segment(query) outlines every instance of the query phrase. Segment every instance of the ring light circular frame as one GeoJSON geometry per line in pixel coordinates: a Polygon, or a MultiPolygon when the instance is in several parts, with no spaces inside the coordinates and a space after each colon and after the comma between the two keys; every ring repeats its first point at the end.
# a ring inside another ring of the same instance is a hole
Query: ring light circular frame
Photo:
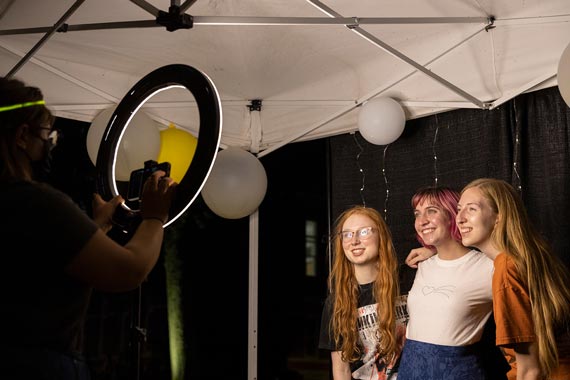
{"type": "MultiPolygon", "coordinates": [[[[107,200],[119,194],[116,184],[115,167],[120,143],[129,124],[136,113],[149,98],[162,91],[176,87],[183,87],[190,91],[194,97],[199,111],[199,118],[200,122],[197,146],[190,165],[184,176],[178,185],[171,207],[168,220],[164,227],[171,225],[188,209],[200,192],[205,183],[212,168],[219,148],[222,128],[222,114],[221,103],[217,89],[209,77],[200,71],[190,66],[181,64],[173,64],[158,68],[144,77],[132,87],[116,108],[109,121],[102,138],[97,157],[97,189],[101,196],[107,200]]],[[[128,209],[126,205],[121,206],[128,209]]]]}

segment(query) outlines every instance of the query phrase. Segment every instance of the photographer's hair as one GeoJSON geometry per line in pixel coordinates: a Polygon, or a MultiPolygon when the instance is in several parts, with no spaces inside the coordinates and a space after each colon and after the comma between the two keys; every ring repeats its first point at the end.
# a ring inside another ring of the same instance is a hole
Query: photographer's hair
{"type": "Polygon", "coordinates": [[[334,229],[333,244],[334,263],[329,278],[329,288],[334,297],[331,328],[336,346],[340,348],[342,359],[351,362],[356,361],[363,353],[359,344],[357,326],[357,316],[359,288],[353,264],[346,259],[341,239],[342,226],[351,215],[361,214],[370,218],[373,222],[378,239],[378,255],[377,260],[378,272],[373,289],[373,294],[377,304],[378,330],[378,352],[380,356],[392,357],[396,350],[395,322],[396,318],[395,304],[399,293],[398,262],[389,229],[382,216],[377,210],[361,206],[356,206],[346,210],[337,218],[334,229]]]}
{"type": "Polygon", "coordinates": [[[499,218],[491,236],[494,245],[501,251],[509,255],[514,261],[518,272],[522,280],[528,288],[534,325],[534,330],[537,337],[539,353],[539,361],[547,379],[558,363],[559,356],[556,341],[556,335],[564,330],[568,332],[570,320],[570,275],[566,267],[552,252],[547,242],[535,228],[527,214],[526,209],[521,198],[512,186],[503,180],[488,178],[482,178],[473,181],[466,186],[463,191],[469,188],[478,188],[499,218]]]}
{"type": "Polygon", "coordinates": [[[26,86],[22,81],[2,77],[0,83],[0,180],[4,181],[11,180],[22,177],[24,170],[22,161],[18,159],[19,149],[16,145],[16,131],[19,126],[26,124],[33,128],[37,128],[46,124],[53,125],[54,118],[50,111],[39,101],[43,100],[43,94],[39,88],[26,86]],[[32,105],[25,105],[31,102],[36,103],[32,105]]]}

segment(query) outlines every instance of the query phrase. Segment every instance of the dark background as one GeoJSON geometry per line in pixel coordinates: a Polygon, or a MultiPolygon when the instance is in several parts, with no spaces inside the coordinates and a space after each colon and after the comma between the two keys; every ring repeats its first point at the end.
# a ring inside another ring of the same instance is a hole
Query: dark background
{"type": "MultiPolygon", "coordinates": [[[[326,251],[328,227],[328,139],[290,144],[260,159],[268,178],[267,192],[259,211],[258,350],[257,367],[258,379],[328,379],[328,353],[319,352],[317,345],[321,309],[326,293],[326,251]],[[318,228],[317,276],[305,277],[305,220],[317,221],[318,228]]],[[[249,218],[234,220],[224,219],[210,212],[200,195],[185,214],[174,224],[165,230],[165,240],[174,251],[183,276],[179,284],[183,302],[184,337],[187,379],[246,379],[248,359],[248,250],[249,218]]],[[[145,283],[136,291],[124,294],[94,292],[88,317],[85,337],[86,355],[96,379],[170,379],[170,366],[165,259],[166,253],[164,247],[160,260],[145,283]],[[147,334],[138,333],[137,327],[145,329],[147,334]]],[[[88,156],[85,142],[90,124],[59,118],[54,126],[62,131],[63,137],[54,153],[52,184],[69,194],[87,213],[91,214],[91,198],[95,188],[95,169],[88,156]]]]}
{"type": "MultiPolygon", "coordinates": [[[[329,138],[290,144],[260,159],[268,175],[268,190],[259,210],[258,350],[257,378],[261,380],[286,379],[329,380],[329,354],[316,349],[322,303],[326,295],[328,224],[346,207],[362,203],[382,211],[392,232],[397,253],[401,263],[411,248],[416,247],[410,198],[417,188],[435,183],[460,189],[470,180],[484,176],[502,178],[519,188],[532,219],[565,264],[570,266],[570,220],[570,110],[555,87],[519,96],[494,110],[459,110],[407,121],[404,133],[397,141],[387,146],[376,146],[365,141],[358,132],[329,138]],[[313,219],[318,225],[316,276],[305,276],[305,222],[313,219]]],[[[246,379],[248,359],[248,241],[249,219],[229,220],[217,217],[199,196],[181,220],[166,229],[165,240],[178,259],[182,275],[179,288],[183,301],[186,379],[246,379]]],[[[166,299],[167,292],[163,250],[160,261],[139,291],[123,294],[95,293],[90,307],[85,338],[87,358],[93,369],[95,379],[170,379],[170,361],[166,299]],[[146,330],[146,341],[136,332],[136,325],[146,330]]],[[[64,140],[54,153],[54,185],[69,193],[89,214],[95,172],[86,151],[85,144],[89,124],[58,118],[56,126],[64,131],[64,140]]],[[[406,293],[415,272],[402,264],[402,291],[406,293]]]]}

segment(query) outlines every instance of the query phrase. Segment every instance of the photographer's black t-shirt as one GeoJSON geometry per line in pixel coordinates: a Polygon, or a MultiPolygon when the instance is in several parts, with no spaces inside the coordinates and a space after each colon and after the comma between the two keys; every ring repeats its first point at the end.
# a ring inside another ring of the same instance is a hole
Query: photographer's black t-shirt
{"type": "Polygon", "coordinates": [[[65,352],[77,352],[81,350],[82,328],[91,292],[91,288],[70,277],[64,272],[64,268],[99,228],[67,195],[45,184],[21,181],[0,185],[0,213],[3,221],[0,230],[0,237],[3,244],[0,271],[0,295],[4,325],[0,347],[11,348],[40,347],[65,352]]]}

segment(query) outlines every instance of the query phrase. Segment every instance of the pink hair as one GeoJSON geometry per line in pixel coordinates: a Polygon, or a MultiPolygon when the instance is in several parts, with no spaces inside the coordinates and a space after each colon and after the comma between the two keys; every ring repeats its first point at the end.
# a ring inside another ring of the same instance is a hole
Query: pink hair
{"type": "MultiPolygon", "coordinates": [[[[450,222],[449,225],[449,231],[452,238],[461,243],[461,236],[459,230],[455,221],[457,213],[457,206],[460,196],[458,192],[448,187],[429,187],[424,187],[416,191],[411,200],[412,208],[415,209],[417,205],[427,200],[442,208],[446,214],[450,222]]],[[[417,233],[416,236],[421,245],[432,250],[434,247],[427,245],[417,233]]]]}

